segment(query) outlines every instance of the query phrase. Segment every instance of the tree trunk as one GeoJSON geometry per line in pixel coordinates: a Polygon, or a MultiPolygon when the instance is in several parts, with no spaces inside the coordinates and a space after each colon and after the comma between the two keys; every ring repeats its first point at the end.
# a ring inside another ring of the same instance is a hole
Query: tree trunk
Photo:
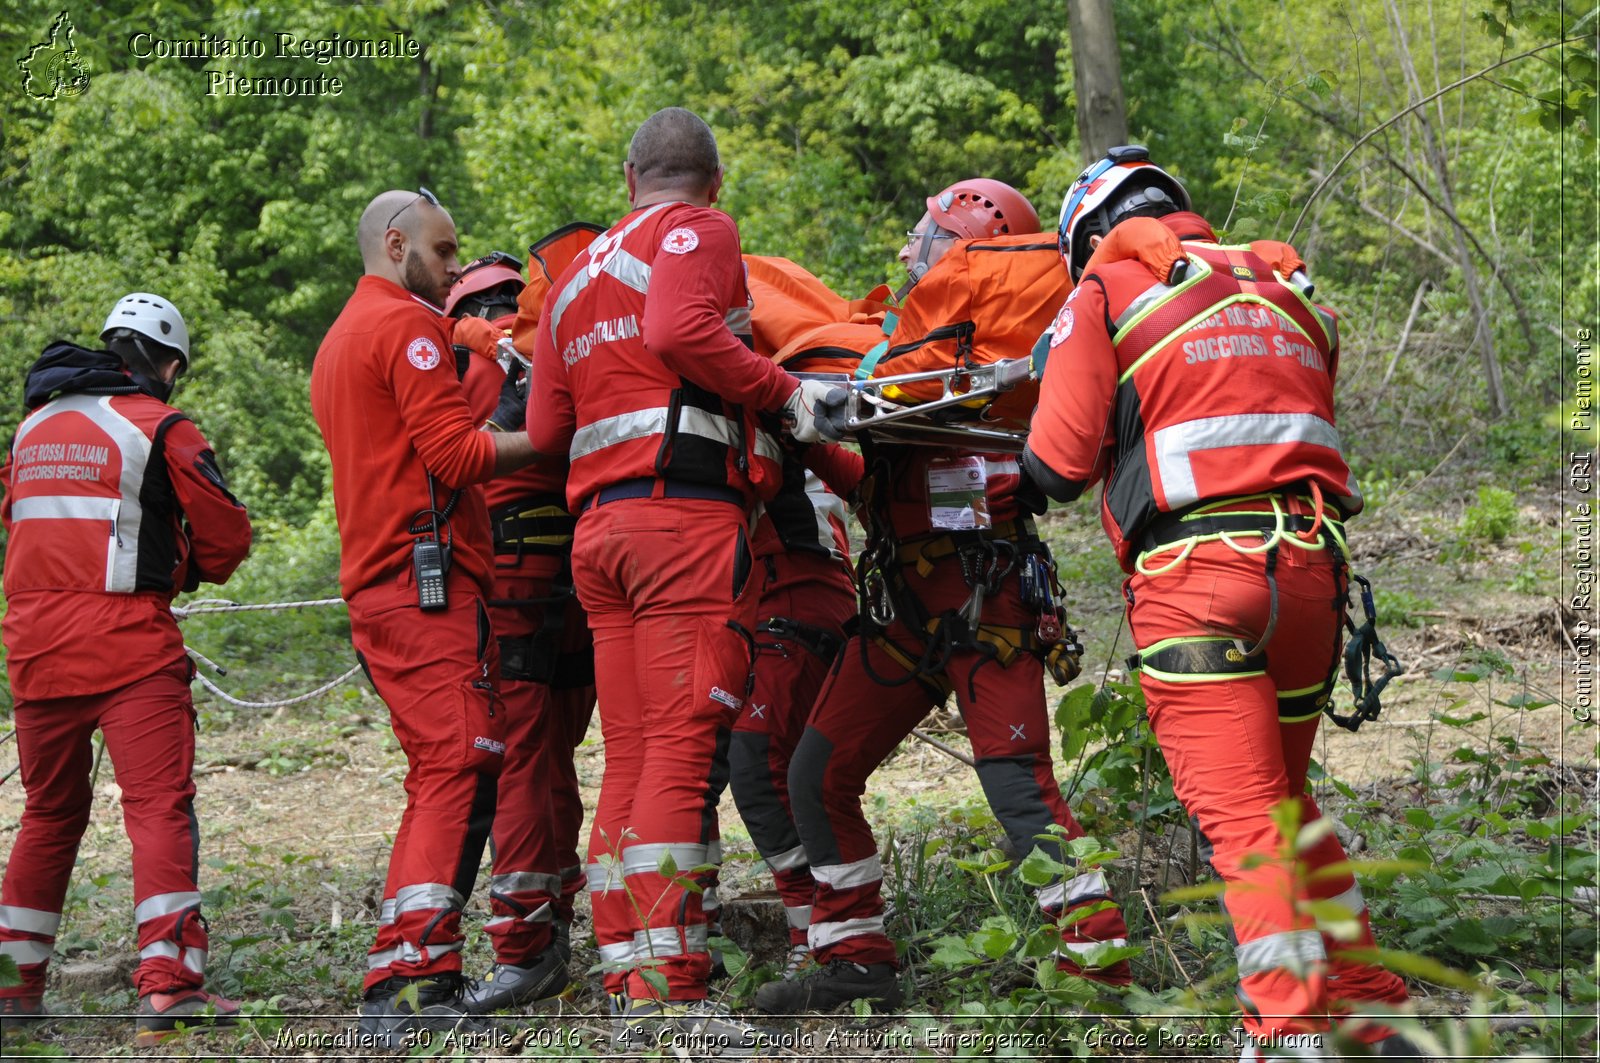
{"type": "MultiPolygon", "coordinates": [[[[1475,319],[1475,334],[1484,374],[1489,417],[1492,421],[1506,414],[1509,408],[1493,337],[1493,327],[1482,294],[1478,276],[1462,226],[1458,222],[1451,227],[1457,250],[1456,263],[1460,271],[1465,291],[1475,319]]],[[[1424,154],[1434,172],[1438,187],[1437,192],[1443,211],[1452,218],[1458,217],[1451,192],[1447,159],[1424,107],[1413,113],[1423,135],[1424,154]]],[[[1413,101],[1426,97],[1416,73],[1400,13],[1393,0],[1386,1],[1396,41],[1397,55],[1413,101]]]]}
{"type": "Polygon", "coordinates": [[[1077,125],[1085,166],[1102,157],[1109,148],[1127,143],[1129,138],[1121,74],[1120,58],[1112,8],[1112,0],[1068,0],[1068,17],[1073,65],[1074,88],[1077,100],[1077,125]]]}

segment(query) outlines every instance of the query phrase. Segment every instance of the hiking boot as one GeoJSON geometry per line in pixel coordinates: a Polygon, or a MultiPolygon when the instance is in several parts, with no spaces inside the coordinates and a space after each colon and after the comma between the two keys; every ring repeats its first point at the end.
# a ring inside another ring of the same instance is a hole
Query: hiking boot
{"type": "Polygon", "coordinates": [[[769,1014],[794,1015],[810,1012],[826,1012],[859,999],[869,1000],[875,1010],[893,1010],[902,1003],[903,997],[894,966],[888,963],[863,965],[846,960],[835,960],[803,972],[793,979],[770,982],[758,988],[754,1001],[756,1008],[769,1014]]]}
{"type": "Polygon", "coordinates": [[[463,984],[459,975],[451,974],[414,978],[390,978],[372,988],[360,1009],[359,1032],[374,1046],[389,1049],[412,1047],[414,1041],[408,1040],[408,1035],[424,1032],[442,1034],[453,1031],[460,1034],[483,1035],[491,1029],[489,1023],[469,1011],[463,998],[463,984]],[[416,990],[414,1000],[408,989],[413,986],[416,990]]]}
{"type": "Polygon", "coordinates": [[[0,1033],[18,1030],[38,1024],[50,1016],[44,1006],[42,995],[17,995],[0,997],[0,1033]]]}
{"type": "Polygon", "coordinates": [[[791,944],[787,954],[781,977],[788,982],[793,980],[814,965],[812,953],[808,944],[804,943],[791,944]]]}
{"type": "Polygon", "coordinates": [[[1245,1046],[1240,1058],[1240,1063],[1255,1063],[1262,1060],[1278,1059],[1304,1061],[1326,1061],[1330,1063],[1337,1063],[1342,1058],[1328,1049],[1325,1043],[1325,1035],[1320,1033],[1302,1033],[1280,1032],[1272,1035],[1269,1043],[1263,1044],[1252,1037],[1245,1036],[1245,1046]]]}
{"type": "Polygon", "coordinates": [[[563,964],[570,964],[572,954],[571,933],[571,923],[558,918],[554,922],[552,928],[552,941],[562,959],[563,964]]]}
{"type": "Polygon", "coordinates": [[[144,995],[139,999],[136,1022],[136,1043],[142,1047],[157,1045],[179,1032],[180,1025],[184,1030],[214,1029],[238,1024],[240,1008],[238,1003],[199,989],[181,989],[171,992],[157,992],[144,995]]]}
{"type": "Polygon", "coordinates": [[[524,1006],[559,995],[568,985],[568,967],[557,943],[553,940],[550,946],[538,954],[525,966],[495,963],[485,979],[467,982],[463,993],[463,1002],[467,1011],[480,1014],[524,1006]]]}
{"type": "Polygon", "coordinates": [[[684,1049],[692,1056],[701,1054],[730,1058],[756,1056],[777,1043],[778,1035],[775,1031],[744,1022],[708,1000],[682,1001],[631,1000],[612,1019],[613,1047],[621,1052],[660,1046],[684,1049]]]}

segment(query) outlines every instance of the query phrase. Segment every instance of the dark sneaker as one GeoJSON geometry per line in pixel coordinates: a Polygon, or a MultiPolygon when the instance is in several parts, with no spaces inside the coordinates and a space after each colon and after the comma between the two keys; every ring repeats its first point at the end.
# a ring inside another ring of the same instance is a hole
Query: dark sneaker
{"type": "Polygon", "coordinates": [[[200,1030],[234,1026],[239,1022],[239,1003],[198,989],[145,994],[139,1001],[136,1022],[136,1043],[143,1047],[156,1045],[183,1030],[200,1030]]]}
{"type": "Polygon", "coordinates": [[[887,963],[864,965],[845,960],[835,960],[802,972],[794,979],[769,982],[758,989],[754,1001],[756,1007],[765,1013],[795,1015],[810,1012],[825,1012],[859,999],[870,1000],[875,1010],[893,1010],[903,1002],[903,995],[894,966],[887,963]]]}
{"type": "Polygon", "coordinates": [[[571,935],[571,926],[569,922],[558,918],[554,922],[552,929],[552,940],[562,959],[563,964],[570,964],[572,954],[571,935]]]}
{"type": "Polygon", "coordinates": [[[726,1058],[750,1057],[764,1052],[778,1043],[778,1032],[745,1022],[706,1000],[684,1002],[645,1000],[634,1000],[612,1018],[613,1046],[619,1051],[636,1050],[660,1046],[685,1050],[690,1057],[704,1055],[726,1058]]]}
{"type": "Polygon", "coordinates": [[[463,985],[458,974],[416,978],[391,978],[371,989],[360,1011],[359,1030],[374,1046],[389,1049],[411,1047],[415,1040],[408,1035],[422,1032],[484,1035],[490,1030],[489,1022],[469,1012],[462,995],[463,985]],[[416,990],[414,997],[407,989],[413,986],[416,990]]]}
{"type": "Polygon", "coordinates": [[[479,1014],[524,1006],[559,995],[568,985],[568,969],[566,959],[555,941],[535,958],[526,966],[496,963],[484,980],[468,982],[462,994],[467,1011],[479,1014]]]}

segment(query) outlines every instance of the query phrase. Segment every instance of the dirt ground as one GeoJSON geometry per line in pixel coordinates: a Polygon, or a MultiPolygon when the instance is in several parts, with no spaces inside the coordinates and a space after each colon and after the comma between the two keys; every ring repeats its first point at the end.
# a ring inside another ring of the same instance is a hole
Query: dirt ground
{"type": "MultiPolygon", "coordinates": [[[[301,922],[346,928],[351,942],[366,937],[354,928],[373,923],[389,846],[403,803],[404,760],[387,728],[382,704],[366,689],[359,699],[263,714],[237,709],[231,726],[203,728],[199,738],[197,811],[202,828],[202,887],[211,889],[219,876],[271,878],[271,864],[283,863],[285,880],[301,884],[292,906],[301,922]]],[[[1496,583],[1495,569],[1519,561],[1510,545],[1505,556],[1481,556],[1450,585],[1431,571],[1428,596],[1413,595],[1415,626],[1390,626],[1384,634],[1409,671],[1388,688],[1383,718],[1353,734],[1325,725],[1316,755],[1330,774],[1354,786],[1377,788],[1413,774],[1416,760],[1441,766],[1461,744],[1492,751],[1508,735],[1520,751],[1539,750],[1559,766],[1592,767],[1596,760],[1594,726],[1578,724],[1563,699],[1563,658],[1577,618],[1559,606],[1555,586],[1542,593],[1513,593],[1496,583]],[[1444,682],[1431,673],[1495,659],[1514,662],[1513,673],[1474,683],[1444,682]],[[1477,713],[1484,718],[1459,729],[1440,722],[1440,713],[1458,719],[1477,713]]],[[[128,1006],[126,974],[132,963],[130,858],[110,764],[98,770],[95,816],[82,848],[75,883],[106,881],[92,899],[99,940],[52,970],[52,998],[87,999],[99,994],[108,1007],[128,1006]]],[[[930,745],[910,738],[873,779],[897,809],[912,803],[941,810],[983,802],[975,776],[967,766],[930,745]]],[[[758,949],[780,949],[776,911],[730,799],[724,798],[722,821],[730,859],[723,892],[738,923],[729,934],[758,949]]],[[[1374,570],[1407,587],[1407,574],[1435,567],[1427,551],[1442,549],[1398,517],[1372,531],[1356,551],[1358,567],[1374,570]]],[[[326,957],[337,975],[283,988],[282,1010],[330,1015],[353,1006],[362,947],[344,944],[347,954],[326,957]]],[[[1112,585],[1082,612],[1090,663],[1116,660],[1110,649],[1118,622],[1112,585]]],[[[592,808],[604,765],[598,723],[577,755],[586,801],[592,808]]],[[[14,776],[0,788],[0,852],[8,851],[22,810],[22,788],[14,776]]],[[[1082,520],[1045,524],[1057,551],[1087,549],[1095,532],[1082,520]]],[[[949,714],[935,714],[939,740],[961,751],[966,741],[949,714]]],[[[487,951],[480,936],[471,944],[469,967],[487,966],[487,951]]],[[[592,989],[563,1007],[579,1010],[599,1006],[592,989]]],[[[16,762],[13,748],[0,745],[0,775],[16,762]]],[[[94,1050],[120,1054],[125,1041],[107,1040],[94,1050]]],[[[473,921],[483,918],[481,887],[473,921]]],[[[1092,668],[1084,682],[1098,682],[1101,672],[1092,668]]],[[[309,1050],[283,1058],[317,1057],[309,1050]]]]}

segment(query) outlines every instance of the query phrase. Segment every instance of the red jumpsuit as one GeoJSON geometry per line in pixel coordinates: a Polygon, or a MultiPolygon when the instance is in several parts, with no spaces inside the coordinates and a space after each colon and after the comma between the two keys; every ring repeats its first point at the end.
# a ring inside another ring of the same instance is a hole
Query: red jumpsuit
{"type": "MultiPolygon", "coordinates": [[[[1135,261],[1113,262],[1087,274],[1056,320],[1048,369],[1024,460],[1053,494],[1066,500],[1104,478],[1103,522],[1129,575],[1124,587],[1151,725],[1172,771],[1176,792],[1214,848],[1213,865],[1226,884],[1225,905],[1235,930],[1245,1026],[1259,1037],[1327,1029],[1330,1017],[1362,1004],[1405,1002],[1401,980],[1342,951],[1375,947],[1360,889],[1349,872],[1316,874],[1346,858],[1333,832],[1294,861],[1271,817],[1278,804],[1297,800],[1301,825],[1321,816],[1305,787],[1309,758],[1339,648],[1347,576],[1341,520],[1361,506],[1332,421],[1337,339],[1332,315],[1315,306],[1249,248],[1218,248],[1208,224],[1191,213],[1161,219],[1185,241],[1190,264],[1185,280],[1168,287],[1135,261]],[[1319,933],[1304,903],[1331,900],[1348,911],[1361,928],[1357,940],[1341,943],[1319,933]]],[[[1356,1036],[1375,1041],[1390,1031],[1370,1026],[1356,1036]]]]}
{"type": "Polygon", "coordinates": [[[632,210],[564,271],[547,297],[534,352],[528,418],[533,446],[542,453],[569,453],[568,503],[579,516],[573,551],[574,581],[594,633],[596,678],[607,761],[589,847],[589,882],[594,922],[609,991],[643,999],[662,995],[640,971],[664,976],[669,1000],[702,1000],[710,964],[701,899],[678,874],[705,865],[716,830],[715,799],[726,779],[712,778],[718,746],[748,695],[749,637],[758,605],[747,528],[752,498],[776,490],[778,452],[756,429],[754,411],[779,407],[799,382],[747,349],[726,326],[729,313],[743,314],[748,300],[735,225],[722,212],[681,203],[657,203],[632,210]]]}
{"type": "MultiPolygon", "coordinates": [[[[571,587],[570,556],[574,519],[565,507],[566,462],[553,459],[495,479],[484,486],[495,542],[490,618],[501,648],[501,695],[508,713],[506,761],[500,775],[492,839],[491,918],[484,928],[494,943],[496,962],[527,967],[551,942],[552,918],[571,923],[573,900],[584,884],[584,871],[576,849],[584,813],[573,753],[587,730],[595,706],[592,643],[587,621],[571,587]]],[[[503,369],[487,358],[473,357],[462,384],[470,406],[480,420],[493,413],[504,378],[503,369]]],[[[494,323],[510,329],[514,315],[494,323]]]]}
{"type": "Polygon", "coordinates": [[[493,476],[496,443],[476,426],[457,381],[445,320],[436,307],[386,279],[365,275],[317,351],[311,382],[312,408],[331,458],[335,504],[341,539],[341,585],[351,613],[352,640],[378,692],[389,706],[392,725],[408,761],[406,806],[391,855],[377,940],[370,952],[364,988],[370,991],[388,979],[460,972],[460,912],[474,882],[493,814],[505,738],[497,691],[498,657],[486,610],[492,563],[491,538],[479,483],[493,476]],[[441,537],[452,545],[445,609],[421,611],[412,556],[415,539],[430,532],[429,507],[440,512],[441,537]]]}
{"type": "MultiPolygon", "coordinates": [[[[1016,853],[1027,854],[1057,824],[1069,839],[1084,834],[1062,798],[1053,773],[1041,660],[1024,651],[1005,665],[963,644],[929,651],[926,680],[914,679],[905,662],[923,657],[928,634],[914,628],[903,596],[882,637],[900,649],[897,660],[871,634],[852,637],[818,700],[791,763],[788,791],[817,886],[808,940],[818,962],[896,963],[895,947],[883,929],[882,862],[859,802],[872,772],[952,688],[968,728],[980,784],[1016,853]]],[[[881,448],[865,491],[887,493],[874,518],[872,501],[866,501],[867,520],[887,520],[887,532],[899,545],[896,565],[908,591],[931,616],[962,609],[971,595],[960,556],[933,548],[951,530],[990,526],[989,537],[1022,545],[1038,538],[1014,499],[1019,480],[1016,457],[902,446],[881,448]]],[[[1127,932],[1120,910],[1112,904],[1064,928],[1057,962],[1065,970],[1079,971],[1078,959],[1102,942],[1125,947],[1127,932]]],[[[981,602],[981,623],[1033,631],[1038,618],[1024,603],[1014,567],[981,602]]],[[[1048,917],[1110,901],[1102,874],[1089,872],[1040,891],[1037,902],[1048,917]]],[[[1123,960],[1085,974],[1115,983],[1129,980],[1128,964],[1123,960]]]]}
{"type": "Polygon", "coordinates": [[[4,637],[26,805],[0,890],[0,953],[18,962],[22,984],[0,988],[0,997],[41,997],[73,863],[91,812],[91,735],[100,728],[121,789],[125,827],[132,843],[135,911],[140,959],[133,979],[140,995],[201,987],[208,942],[197,881],[198,827],[193,808],[194,711],[188,686],[193,672],[169,604],[176,593],[205,581],[223,584],[247,554],[252,537],[247,513],[226,489],[208,443],[185,415],[135,387],[114,356],[61,343],[50,346],[28,375],[27,400],[32,411],[19,427],[4,470],[6,548],[4,637]]]}
{"type": "MultiPolygon", "coordinates": [[[[788,792],[788,768],[811,708],[844,639],[846,625],[857,613],[843,501],[793,456],[784,461],[785,486],[760,517],[754,539],[754,551],[763,581],[758,612],[755,686],[734,727],[729,753],[732,795],[753,842],[772,872],[787,914],[791,947],[806,945],[815,888],[806,854],[794,823],[788,792]]],[[[836,447],[817,447],[806,460],[819,466],[827,477],[849,482],[859,478],[859,464],[836,447]]]]}

